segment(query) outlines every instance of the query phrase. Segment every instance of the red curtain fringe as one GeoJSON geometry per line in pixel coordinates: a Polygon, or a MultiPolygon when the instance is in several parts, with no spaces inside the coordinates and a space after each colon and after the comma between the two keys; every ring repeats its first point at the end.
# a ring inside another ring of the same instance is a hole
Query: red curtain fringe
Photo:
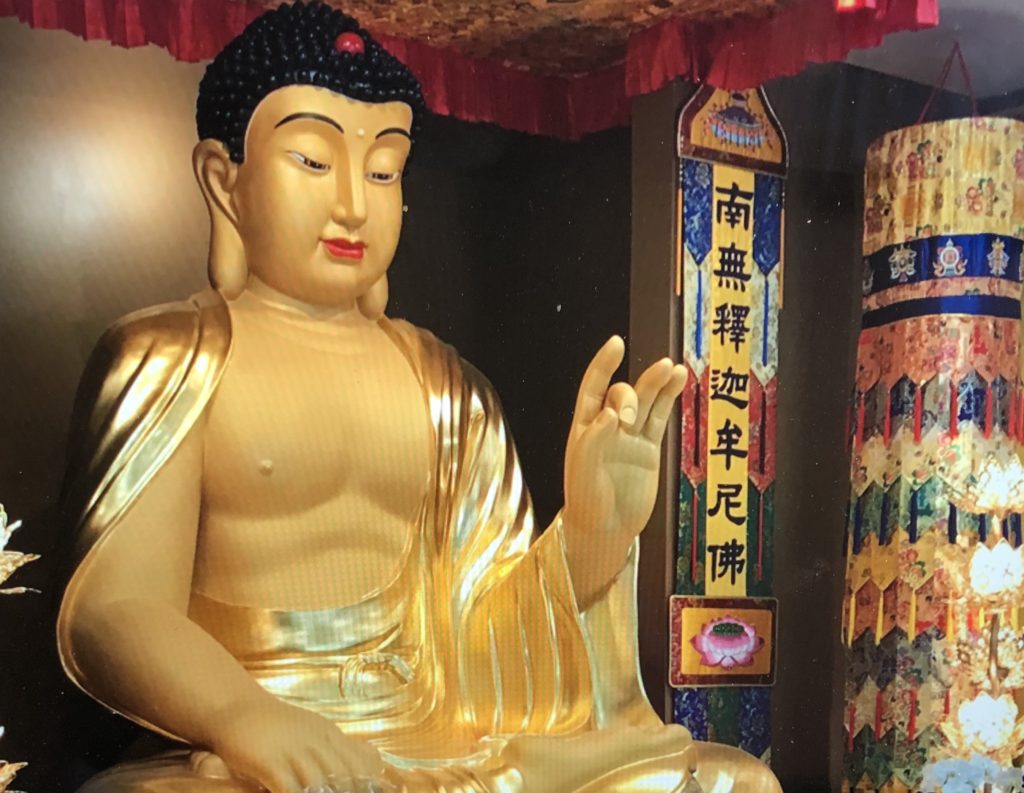
{"type": "MultiPolygon", "coordinates": [[[[471,121],[495,123],[508,129],[571,139],[627,123],[631,98],[652,92],[678,77],[727,89],[752,88],[774,78],[798,73],[808,63],[842,61],[851,49],[876,47],[888,33],[926,28],[938,24],[938,0],[881,0],[878,10],[842,14],[824,0],[801,0],[769,17],[730,20],[714,25],[668,20],[631,36],[622,64],[594,73],[570,77],[545,76],[494,61],[468,58],[450,48],[438,48],[413,40],[381,36],[382,43],[408,64],[422,82],[428,107],[434,112],[471,121]]],[[[0,0],[0,16],[15,17],[35,28],[65,30],[85,39],[105,40],[123,48],[157,44],[182,61],[199,61],[211,58],[267,6],[230,0],[0,0]]]]}
{"type": "Polygon", "coordinates": [[[719,88],[736,90],[754,87],[776,77],[796,75],[809,63],[844,61],[850,50],[877,47],[889,33],[937,26],[939,17],[938,0],[880,0],[878,9],[856,13],[837,12],[832,3],[806,0],[792,4],[768,18],[740,18],[714,25],[693,25],[681,20],[669,20],[631,37],[627,57],[627,96],[636,96],[655,91],[677,76],[708,83],[719,88]]]}

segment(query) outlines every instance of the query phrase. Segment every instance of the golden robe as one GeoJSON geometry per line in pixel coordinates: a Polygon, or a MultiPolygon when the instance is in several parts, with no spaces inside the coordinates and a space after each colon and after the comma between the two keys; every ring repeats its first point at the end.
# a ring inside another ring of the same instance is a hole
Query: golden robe
{"type": "MultiPolygon", "coordinates": [[[[637,662],[636,550],[603,597],[584,612],[576,604],[558,521],[538,538],[530,500],[498,399],[485,379],[450,347],[405,322],[380,321],[413,366],[429,407],[436,448],[431,484],[400,573],[363,601],[341,608],[304,612],[285,612],[221,603],[194,591],[189,616],[219,640],[269,692],[331,718],[348,734],[368,739],[383,753],[390,781],[405,793],[520,793],[527,764],[559,778],[555,789],[569,791],[682,791],[695,767],[706,791],[778,791],[777,783],[765,767],[737,750],[694,744],[683,728],[664,728],[643,693],[637,662]]],[[[59,651],[66,673],[82,690],[95,696],[88,674],[77,665],[68,618],[83,575],[123,516],[208,406],[231,354],[231,319],[220,294],[210,291],[185,301],[125,317],[105,334],[86,368],[74,412],[68,502],[74,521],[74,564],[58,622],[59,651]]],[[[201,778],[202,755],[185,749],[150,761],[123,765],[94,779],[83,790],[107,793],[252,792],[243,782],[201,778]]],[[[173,739],[132,712],[122,714],[173,739]]]]}

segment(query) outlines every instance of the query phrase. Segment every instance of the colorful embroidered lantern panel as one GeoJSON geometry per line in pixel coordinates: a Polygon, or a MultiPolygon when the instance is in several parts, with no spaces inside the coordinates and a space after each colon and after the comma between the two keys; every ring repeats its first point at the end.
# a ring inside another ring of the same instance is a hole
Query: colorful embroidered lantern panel
{"type": "MultiPolygon", "coordinates": [[[[843,634],[847,649],[844,790],[873,791],[917,790],[926,764],[947,757],[940,724],[958,703],[952,701],[947,640],[963,621],[978,617],[951,605],[940,548],[954,542],[972,544],[987,537],[990,518],[958,510],[953,496],[981,462],[992,455],[1006,460],[1017,452],[1024,422],[1019,356],[1021,261],[1024,236],[1024,123],[1000,119],[964,119],[916,126],[889,133],[870,147],[866,163],[863,308],[856,386],[848,433],[852,450],[851,489],[846,544],[848,559],[843,634]]],[[[1010,515],[1000,528],[1014,546],[1021,543],[1021,515],[1010,515]]]]}

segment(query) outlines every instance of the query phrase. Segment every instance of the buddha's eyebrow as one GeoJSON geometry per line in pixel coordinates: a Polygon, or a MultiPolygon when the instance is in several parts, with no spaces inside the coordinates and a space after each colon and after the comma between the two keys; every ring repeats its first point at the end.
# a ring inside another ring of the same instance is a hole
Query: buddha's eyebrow
{"type": "Polygon", "coordinates": [[[275,129],[280,127],[288,123],[299,120],[314,120],[329,124],[340,132],[344,134],[343,128],[334,120],[326,116],[320,114],[308,112],[302,112],[289,115],[280,121],[275,125],[275,129]]]}
{"type": "Polygon", "coordinates": [[[376,138],[378,139],[389,134],[400,134],[411,140],[410,133],[405,129],[398,127],[391,127],[383,130],[377,134],[376,138]]]}

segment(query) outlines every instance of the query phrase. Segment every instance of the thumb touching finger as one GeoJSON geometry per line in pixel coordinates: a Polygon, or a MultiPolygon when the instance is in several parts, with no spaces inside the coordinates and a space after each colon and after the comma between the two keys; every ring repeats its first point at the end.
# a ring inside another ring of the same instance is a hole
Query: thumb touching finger
{"type": "Polygon", "coordinates": [[[587,449],[597,449],[606,441],[611,438],[618,425],[618,415],[615,409],[610,407],[605,407],[584,434],[582,440],[587,449]]]}

